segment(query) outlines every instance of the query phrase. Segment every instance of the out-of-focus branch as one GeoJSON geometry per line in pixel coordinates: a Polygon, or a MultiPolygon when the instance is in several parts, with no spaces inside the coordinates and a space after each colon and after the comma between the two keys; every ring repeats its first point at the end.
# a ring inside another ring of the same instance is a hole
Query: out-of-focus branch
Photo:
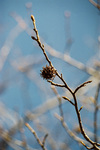
{"type": "Polygon", "coordinates": [[[45,145],[45,142],[48,136],[48,134],[46,134],[43,139],[42,144],[45,145]]]}
{"type": "Polygon", "coordinates": [[[89,0],[92,4],[100,10],[100,5],[93,0],[89,0]]]}
{"type": "Polygon", "coordinates": [[[98,142],[97,133],[97,127],[98,129],[97,124],[97,120],[98,106],[98,99],[100,88],[100,84],[99,82],[96,92],[95,97],[94,108],[95,106],[94,110],[95,108],[94,113],[94,141],[97,142],[98,142]]]}
{"type": "Polygon", "coordinates": [[[85,145],[88,144],[87,141],[85,141],[77,136],[70,130],[65,122],[62,117],[57,114],[55,114],[55,117],[59,120],[60,120],[62,125],[65,130],[70,136],[72,138],[79,143],[80,143],[88,149],[91,149],[91,147],[88,147],[85,145]],[[85,144],[85,143],[86,143],[87,144],[85,144]]]}
{"type": "MultiPolygon", "coordinates": [[[[65,122],[64,117],[62,106],[62,102],[61,98],[56,89],[53,85],[52,88],[52,89],[55,94],[57,97],[59,103],[59,107],[60,115],[62,116],[60,116],[57,114],[55,114],[55,117],[60,120],[63,127],[69,135],[69,136],[79,143],[80,143],[86,147],[88,149],[89,149],[84,143],[86,142],[82,142],[84,141],[80,138],[79,138],[70,130],[65,122]]],[[[63,98],[65,99],[64,96],[63,98]]],[[[73,102],[72,104],[74,105],[73,102]]]]}
{"type": "Polygon", "coordinates": [[[55,87],[53,86],[51,86],[51,87],[53,91],[57,97],[59,103],[59,107],[60,115],[62,116],[62,120],[64,120],[64,116],[62,106],[62,100],[55,87]]]}
{"type": "Polygon", "coordinates": [[[36,139],[38,143],[41,147],[43,150],[46,150],[45,146],[43,145],[45,145],[45,141],[47,137],[47,136],[44,137],[44,141],[42,142],[41,142],[36,133],[31,126],[27,123],[25,124],[26,126],[32,133],[36,139]]]}
{"type": "Polygon", "coordinates": [[[14,41],[19,34],[25,29],[19,27],[21,26],[17,25],[16,25],[11,31],[5,42],[0,51],[0,71],[1,71],[5,63],[10,52],[13,45],[14,41]]]}
{"type": "Polygon", "coordinates": [[[52,56],[60,59],[64,61],[72,66],[73,66],[79,69],[80,70],[81,70],[89,74],[90,75],[94,76],[95,78],[100,79],[99,71],[95,70],[94,68],[85,66],[84,64],[74,59],[70,56],[67,54],[62,54],[62,53],[57,51],[51,47],[51,46],[46,43],[44,43],[46,51],[52,56]]]}
{"type": "MultiPolygon", "coordinates": [[[[45,50],[52,56],[60,59],[77,68],[95,77],[98,79],[100,79],[99,71],[98,71],[93,68],[85,66],[84,64],[74,59],[70,56],[67,54],[63,54],[60,52],[59,52],[46,43],[44,41],[45,50]]],[[[15,13],[11,14],[11,15],[18,23],[21,28],[23,28],[24,25],[26,28],[25,27],[25,32],[26,32],[30,35],[31,35],[32,29],[30,29],[28,25],[27,26],[24,20],[23,20],[21,16],[19,16],[15,13]],[[22,22],[23,26],[21,24],[20,22],[22,22]]],[[[41,39],[40,37],[41,41],[43,41],[42,37],[41,39]]],[[[33,32],[34,36],[35,36],[35,35],[33,32]]]]}

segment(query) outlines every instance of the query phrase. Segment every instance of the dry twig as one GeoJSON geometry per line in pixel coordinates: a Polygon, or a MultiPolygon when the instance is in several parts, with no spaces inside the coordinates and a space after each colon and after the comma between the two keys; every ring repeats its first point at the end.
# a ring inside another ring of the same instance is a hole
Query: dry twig
{"type": "Polygon", "coordinates": [[[81,88],[85,86],[87,86],[85,85],[92,82],[93,81],[88,81],[86,82],[85,82],[79,86],[75,89],[74,94],[81,88]]]}
{"type": "MultiPolygon", "coordinates": [[[[38,31],[36,27],[35,19],[33,15],[31,15],[32,22],[33,22],[34,27],[33,31],[34,30],[36,34],[36,38],[34,37],[31,38],[36,41],[41,49],[47,61],[52,68],[54,68],[56,76],[61,80],[64,85],[63,86],[64,87],[72,94],[74,101],[75,107],[74,105],[76,112],[77,116],[79,125],[80,127],[81,133],[87,142],[88,141],[91,145],[92,143],[92,148],[90,148],[88,149],[91,149],[96,148],[94,149],[99,150],[100,148],[98,147],[99,145],[99,143],[97,143],[91,140],[88,136],[84,130],[81,119],[80,112],[78,108],[78,105],[76,95],[75,95],[78,90],[82,87],[86,85],[86,84],[91,82],[92,81],[88,81],[84,83],[78,87],[77,87],[75,91],[73,92],[69,86],[67,84],[62,76],[62,73],[61,76],[53,66],[46,53],[44,47],[43,43],[42,45],[39,37],[38,31]]],[[[48,81],[53,85],[62,87],[62,85],[57,84],[52,82],[53,81],[48,81]]],[[[84,147],[87,147],[87,149],[89,148],[87,146],[84,147]]]]}
{"type": "Polygon", "coordinates": [[[45,139],[46,141],[47,135],[45,135],[44,140],[43,142],[41,142],[33,128],[27,123],[25,124],[26,126],[32,133],[36,139],[38,143],[41,147],[43,150],[46,150],[45,145],[44,147],[45,143],[45,139]]]}
{"type": "Polygon", "coordinates": [[[75,105],[71,100],[64,96],[62,98],[68,101],[73,105],[75,106],[75,105]]]}

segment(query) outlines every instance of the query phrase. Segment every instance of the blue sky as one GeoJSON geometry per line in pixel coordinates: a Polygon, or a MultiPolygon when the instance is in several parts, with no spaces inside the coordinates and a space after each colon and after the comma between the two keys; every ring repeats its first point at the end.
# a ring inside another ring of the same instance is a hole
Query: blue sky
{"type": "MultiPolygon", "coordinates": [[[[25,0],[0,0],[0,50],[4,45],[6,40],[9,36],[12,30],[18,24],[12,16],[12,14],[16,13],[16,15],[21,17],[25,22],[31,30],[33,27],[30,17],[31,13],[35,16],[37,28],[39,32],[39,34],[43,39],[46,43],[53,47],[57,51],[62,53],[67,52],[68,54],[68,45],[66,45],[66,41],[69,39],[73,40],[71,45],[69,53],[71,57],[85,64],[99,51],[97,46],[99,33],[100,33],[99,28],[99,11],[87,0],[29,0],[31,1],[25,0]],[[70,18],[66,18],[65,13],[70,14],[70,18]]],[[[8,55],[0,76],[0,83],[5,83],[5,91],[1,95],[0,101],[4,103],[8,108],[14,109],[16,108],[21,115],[25,115],[23,113],[29,109],[32,109],[41,104],[47,99],[51,97],[52,92],[49,84],[45,81],[41,79],[40,74],[40,70],[45,63],[41,63],[37,68],[35,65],[36,74],[34,79],[32,82],[24,73],[16,71],[11,64],[10,62],[19,61],[19,57],[33,55],[34,59],[34,62],[39,59],[43,59],[42,53],[41,51],[32,40],[30,36],[25,32],[27,31],[22,31],[14,40],[9,55],[8,55]],[[43,92],[48,89],[49,91],[47,95],[43,92]],[[37,79],[39,84],[37,85],[35,81],[37,79]],[[41,90],[44,85],[45,87],[44,91],[41,90]],[[40,89],[38,88],[40,83],[40,89]]],[[[72,87],[75,86],[76,82],[81,80],[83,81],[88,78],[87,74],[75,69],[73,66],[72,69],[69,65],[56,58],[49,57],[52,59],[54,65],[57,69],[63,73],[66,80],[72,87]]]]}

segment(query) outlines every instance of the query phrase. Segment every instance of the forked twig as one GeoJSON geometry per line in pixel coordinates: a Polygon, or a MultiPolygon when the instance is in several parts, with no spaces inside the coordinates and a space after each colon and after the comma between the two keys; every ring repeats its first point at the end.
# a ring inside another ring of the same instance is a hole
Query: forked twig
{"type": "Polygon", "coordinates": [[[88,149],[89,149],[93,148],[91,147],[86,146],[85,142],[87,141],[82,141],[84,140],[78,137],[70,130],[65,122],[62,117],[57,114],[55,114],[55,116],[57,119],[61,121],[62,125],[65,130],[70,136],[71,137],[76,141],[79,143],[80,143],[88,149]]]}
{"type": "Polygon", "coordinates": [[[41,142],[33,128],[27,123],[25,123],[26,127],[29,129],[36,139],[38,143],[41,147],[43,150],[46,150],[45,146],[44,146],[46,138],[47,138],[47,136],[45,137],[43,142],[41,142]]]}
{"type": "MultiPolygon", "coordinates": [[[[90,81],[85,82],[75,89],[74,93],[69,86],[68,86],[66,82],[62,76],[62,73],[61,76],[53,66],[46,53],[44,47],[43,43],[42,45],[39,37],[38,31],[36,27],[35,19],[33,15],[31,15],[32,22],[33,22],[34,27],[33,31],[34,30],[36,34],[36,38],[32,37],[33,41],[35,38],[35,42],[36,41],[43,52],[44,55],[46,59],[49,64],[55,71],[56,76],[61,80],[64,85],[60,85],[55,83],[51,81],[48,81],[53,85],[61,87],[64,87],[72,94],[74,101],[75,108],[78,119],[78,121],[80,128],[82,134],[86,141],[88,141],[91,145],[92,143],[92,148],[95,148],[96,150],[100,150],[99,146],[98,148],[99,144],[91,140],[87,135],[84,130],[81,119],[80,112],[78,108],[78,104],[77,102],[76,95],[75,95],[77,91],[88,83],[92,82],[90,81]]],[[[87,148],[88,150],[88,147],[87,148]]]]}
{"type": "MultiPolygon", "coordinates": [[[[83,145],[88,149],[90,149],[90,148],[86,146],[84,142],[83,142],[81,138],[79,138],[70,130],[69,129],[66,123],[65,122],[63,112],[61,100],[61,98],[58,93],[55,87],[53,86],[52,85],[52,89],[54,93],[55,93],[57,97],[59,102],[59,106],[60,114],[62,116],[60,116],[57,114],[55,114],[55,117],[60,120],[61,123],[66,132],[68,133],[70,137],[77,141],[77,142],[82,144],[83,145]]],[[[75,106],[73,102],[70,102],[72,101],[65,97],[61,97],[64,98],[66,100],[68,100],[71,104],[75,106]]]]}
{"type": "Polygon", "coordinates": [[[44,46],[45,45],[41,44],[39,36],[38,31],[36,27],[35,19],[33,15],[31,15],[31,18],[33,22],[34,29],[32,30],[34,30],[36,34],[36,38],[32,36],[31,37],[31,38],[36,40],[39,46],[42,50],[44,55],[50,66],[52,66],[52,64],[47,55],[45,51],[44,46]]]}

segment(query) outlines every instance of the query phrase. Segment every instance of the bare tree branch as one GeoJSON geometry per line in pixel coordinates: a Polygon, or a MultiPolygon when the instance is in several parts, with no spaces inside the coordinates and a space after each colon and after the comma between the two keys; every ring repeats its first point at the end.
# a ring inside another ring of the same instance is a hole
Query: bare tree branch
{"type": "MultiPolygon", "coordinates": [[[[77,100],[75,94],[78,90],[79,89],[84,86],[88,83],[92,82],[90,81],[86,82],[81,85],[82,86],[77,87],[75,91],[73,92],[70,87],[69,87],[65,81],[62,76],[62,74],[60,75],[57,71],[56,69],[53,70],[56,70],[56,76],[58,76],[58,78],[62,81],[65,86],[65,87],[72,95],[74,100],[75,108],[78,120],[78,121],[80,128],[82,134],[85,139],[90,143],[91,143],[96,150],[99,150],[99,147],[97,145],[97,143],[96,143],[90,139],[84,130],[81,119],[80,112],[78,108],[78,105],[77,100]]],[[[46,59],[50,66],[52,66],[54,68],[45,51],[43,43],[42,45],[39,37],[38,31],[36,27],[35,19],[33,15],[31,15],[31,18],[34,26],[34,30],[36,34],[36,38],[37,36],[36,40],[39,46],[43,52],[44,55],[46,59]]],[[[55,83],[52,84],[55,85],[55,83]]]]}
{"type": "MultiPolygon", "coordinates": [[[[46,150],[45,145],[44,147],[45,141],[44,139],[44,142],[41,142],[36,133],[31,126],[27,123],[25,124],[26,126],[32,133],[36,139],[39,145],[40,145],[43,150],[46,150]]],[[[46,140],[46,137],[45,138],[46,140]]]]}
{"type": "Polygon", "coordinates": [[[85,82],[79,86],[75,89],[74,94],[81,88],[85,86],[87,86],[85,85],[92,82],[93,81],[88,81],[86,82],[85,82]]]}

